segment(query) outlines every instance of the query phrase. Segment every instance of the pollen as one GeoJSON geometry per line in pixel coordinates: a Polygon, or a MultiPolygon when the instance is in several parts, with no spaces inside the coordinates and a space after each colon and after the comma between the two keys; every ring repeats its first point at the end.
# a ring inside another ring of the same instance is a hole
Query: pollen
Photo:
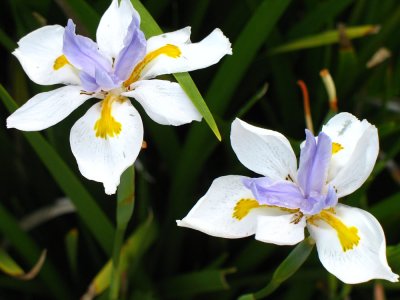
{"type": "Polygon", "coordinates": [[[137,64],[130,76],[124,83],[124,86],[127,87],[138,80],[142,72],[146,66],[156,58],[161,55],[165,55],[170,57],[173,58],[177,58],[181,56],[181,52],[179,48],[174,45],[168,44],[147,54],[142,61],[137,64]]]}
{"type": "Polygon", "coordinates": [[[341,144],[334,142],[332,144],[332,155],[333,155],[344,149],[341,144]]]}
{"type": "Polygon", "coordinates": [[[353,226],[350,227],[345,225],[342,221],[331,213],[327,211],[322,211],[319,215],[313,216],[314,218],[321,219],[331,226],[337,233],[338,238],[342,247],[342,250],[345,252],[352,249],[359,244],[360,238],[358,234],[358,229],[353,226]]]}
{"type": "Polygon", "coordinates": [[[254,199],[240,199],[236,204],[234,208],[233,216],[232,217],[237,219],[240,220],[241,220],[249,214],[250,210],[254,208],[260,207],[263,205],[261,205],[254,199]]]}
{"type": "Polygon", "coordinates": [[[106,98],[102,101],[101,114],[100,118],[95,122],[94,129],[96,133],[96,137],[105,139],[115,137],[119,135],[122,129],[122,124],[115,120],[115,119],[112,115],[112,105],[114,101],[124,101],[120,97],[110,94],[108,94],[106,98]]]}
{"type": "Polygon", "coordinates": [[[54,70],[58,70],[65,66],[69,64],[69,62],[65,55],[63,55],[59,56],[54,62],[53,67],[54,70]]]}

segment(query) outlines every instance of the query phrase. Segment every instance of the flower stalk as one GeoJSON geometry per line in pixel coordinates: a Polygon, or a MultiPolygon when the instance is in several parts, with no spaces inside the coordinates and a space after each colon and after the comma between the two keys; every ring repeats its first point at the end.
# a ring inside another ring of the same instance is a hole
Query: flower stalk
{"type": "Polygon", "coordinates": [[[298,80],[297,83],[299,86],[301,90],[303,97],[304,110],[306,126],[308,130],[310,130],[313,134],[314,132],[310,105],[309,95],[307,87],[303,80],[298,80]]]}
{"type": "Polygon", "coordinates": [[[117,300],[120,287],[120,254],[127,226],[132,216],[134,208],[134,193],[135,189],[134,178],[134,168],[133,166],[124,171],[121,177],[121,183],[118,189],[117,198],[117,206],[116,213],[117,227],[114,239],[114,243],[112,261],[111,281],[109,299],[112,300],[117,300]]]}

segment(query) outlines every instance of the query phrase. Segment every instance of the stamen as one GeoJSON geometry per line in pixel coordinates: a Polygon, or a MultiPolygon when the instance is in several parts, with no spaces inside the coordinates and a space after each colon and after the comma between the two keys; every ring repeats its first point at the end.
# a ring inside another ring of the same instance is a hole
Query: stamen
{"type": "Polygon", "coordinates": [[[177,58],[181,55],[181,51],[180,50],[177,46],[169,44],[168,44],[164,46],[147,54],[142,61],[137,64],[130,76],[124,83],[124,86],[127,87],[138,80],[141,74],[141,73],[144,69],[149,63],[160,55],[166,55],[173,58],[177,58]]]}
{"type": "Polygon", "coordinates": [[[344,252],[352,249],[359,244],[360,238],[358,234],[358,230],[355,226],[350,227],[346,226],[340,219],[336,217],[330,211],[326,210],[320,213],[309,218],[307,221],[316,226],[315,221],[320,220],[324,221],[334,229],[337,233],[338,238],[344,252]]]}
{"type": "Polygon", "coordinates": [[[53,65],[53,69],[56,70],[58,70],[65,66],[65,65],[70,64],[68,60],[65,55],[62,55],[58,57],[55,61],[53,65]]]}
{"type": "Polygon", "coordinates": [[[114,101],[124,101],[123,98],[112,94],[108,94],[102,102],[101,116],[96,122],[94,126],[94,130],[96,131],[96,137],[107,139],[109,137],[113,137],[119,135],[122,129],[122,124],[115,120],[115,119],[112,115],[112,105],[114,101]]]}
{"type": "Polygon", "coordinates": [[[329,102],[330,108],[334,113],[338,112],[337,99],[336,90],[334,82],[328,70],[327,69],[323,69],[322,71],[321,69],[320,75],[322,79],[329,97],[329,102]]]}
{"type": "Polygon", "coordinates": [[[312,118],[311,113],[310,105],[309,94],[306,85],[303,80],[298,80],[297,83],[299,86],[301,90],[303,95],[303,99],[305,115],[305,119],[307,128],[314,134],[312,118]]]}

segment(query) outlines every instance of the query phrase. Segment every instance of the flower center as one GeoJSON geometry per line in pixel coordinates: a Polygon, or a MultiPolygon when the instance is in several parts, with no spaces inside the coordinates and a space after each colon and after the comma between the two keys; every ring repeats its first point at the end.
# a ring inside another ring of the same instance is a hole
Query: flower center
{"type": "Polygon", "coordinates": [[[107,139],[109,137],[113,137],[119,135],[122,129],[122,124],[115,120],[115,119],[112,115],[112,105],[114,101],[119,101],[123,102],[124,101],[123,97],[122,97],[109,93],[103,101],[102,100],[101,114],[100,118],[96,122],[94,126],[94,130],[96,131],[96,137],[107,139]]]}
{"type": "Polygon", "coordinates": [[[65,66],[65,65],[70,64],[68,60],[65,55],[62,55],[60,56],[55,60],[53,65],[53,69],[57,71],[58,70],[65,66]]]}
{"type": "Polygon", "coordinates": [[[147,65],[156,58],[160,55],[166,55],[170,57],[175,58],[180,57],[181,53],[180,49],[176,46],[174,45],[168,44],[164,46],[147,54],[142,61],[137,64],[130,76],[123,84],[126,88],[127,87],[138,80],[142,72],[147,65]]]}
{"type": "Polygon", "coordinates": [[[338,238],[344,252],[352,249],[359,244],[360,238],[358,234],[358,229],[355,227],[349,227],[344,224],[340,219],[336,217],[329,211],[325,210],[320,212],[320,213],[309,218],[308,221],[315,226],[314,222],[318,220],[324,221],[334,229],[337,233],[338,238]]]}

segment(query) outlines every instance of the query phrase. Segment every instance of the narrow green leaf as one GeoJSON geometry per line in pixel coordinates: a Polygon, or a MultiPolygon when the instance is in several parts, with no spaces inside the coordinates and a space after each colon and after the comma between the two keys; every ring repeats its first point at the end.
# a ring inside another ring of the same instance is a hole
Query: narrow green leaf
{"type": "Polygon", "coordinates": [[[224,270],[208,270],[195,272],[181,275],[167,279],[160,284],[160,292],[164,299],[185,299],[189,297],[209,292],[221,291],[226,290],[229,288],[228,284],[226,280],[226,275],[233,273],[236,269],[226,269],[224,270]]]}
{"type": "MultiPolygon", "coordinates": [[[[128,238],[121,250],[120,272],[124,272],[129,269],[130,271],[135,270],[141,258],[149,247],[155,240],[157,232],[155,224],[153,221],[153,217],[151,214],[148,219],[136,229],[134,233],[128,238]]],[[[89,287],[88,290],[82,299],[88,300],[104,292],[110,285],[110,281],[112,270],[112,262],[110,259],[94,278],[89,287]]]]}
{"type": "Polygon", "coordinates": [[[7,51],[11,52],[15,49],[15,45],[16,45],[13,40],[9,38],[7,34],[6,34],[2,28],[0,28],[0,43],[7,51]]]}
{"type": "Polygon", "coordinates": [[[240,300],[249,299],[261,299],[268,296],[278,288],[281,284],[292,276],[303,264],[310,254],[314,246],[315,242],[309,237],[295,247],[288,256],[279,266],[275,271],[271,280],[269,284],[265,287],[259,291],[253,294],[244,295],[238,299],[240,300]]]}
{"type": "Polygon", "coordinates": [[[65,238],[65,240],[67,256],[70,266],[71,270],[75,277],[77,275],[78,267],[78,235],[79,237],[78,231],[76,228],[72,228],[67,234],[65,238]]]}
{"type": "MultiPolygon", "coordinates": [[[[270,50],[269,55],[275,55],[275,54],[293,51],[312,48],[317,47],[324,46],[340,42],[339,41],[339,30],[331,30],[322,33],[298,39],[277,47],[270,50]]],[[[363,37],[368,35],[378,33],[379,27],[375,25],[364,25],[360,26],[350,27],[345,30],[346,34],[349,39],[354,39],[363,37]]]]}
{"type": "MultiPolygon", "coordinates": [[[[47,141],[38,133],[29,132],[24,134],[30,144],[51,174],[59,186],[71,200],[76,208],[79,215],[91,231],[105,252],[111,254],[111,245],[109,241],[114,237],[114,229],[111,223],[92,197],[80,182],[75,175],[47,141]]],[[[19,107],[7,92],[1,84],[0,86],[0,98],[11,113],[19,107]]]]}
{"type": "MultiPolygon", "coordinates": [[[[28,264],[35,265],[40,254],[40,250],[34,241],[23,231],[22,231],[14,217],[10,214],[4,206],[0,203],[0,231],[6,237],[28,264]]],[[[48,290],[53,295],[55,299],[62,299],[60,300],[72,299],[69,291],[66,287],[64,282],[61,278],[49,259],[47,259],[38,277],[45,283],[48,290]]]]}
{"type": "MultiPolygon", "coordinates": [[[[188,73],[178,73],[173,75],[192,101],[195,106],[203,117],[211,129],[219,140],[221,140],[221,136],[216,123],[208,107],[193,81],[188,73]]],[[[141,27],[147,38],[152,36],[161,34],[163,33],[161,29],[156,22],[143,5],[139,0],[131,0],[132,3],[141,16],[141,27]]]]}
{"type": "Polygon", "coordinates": [[[9,256],[7,252],[0,248],[0,269],[5,273],[11,276],[16,277],[23,275],[24,273],[23,269],[9,256]]]}

